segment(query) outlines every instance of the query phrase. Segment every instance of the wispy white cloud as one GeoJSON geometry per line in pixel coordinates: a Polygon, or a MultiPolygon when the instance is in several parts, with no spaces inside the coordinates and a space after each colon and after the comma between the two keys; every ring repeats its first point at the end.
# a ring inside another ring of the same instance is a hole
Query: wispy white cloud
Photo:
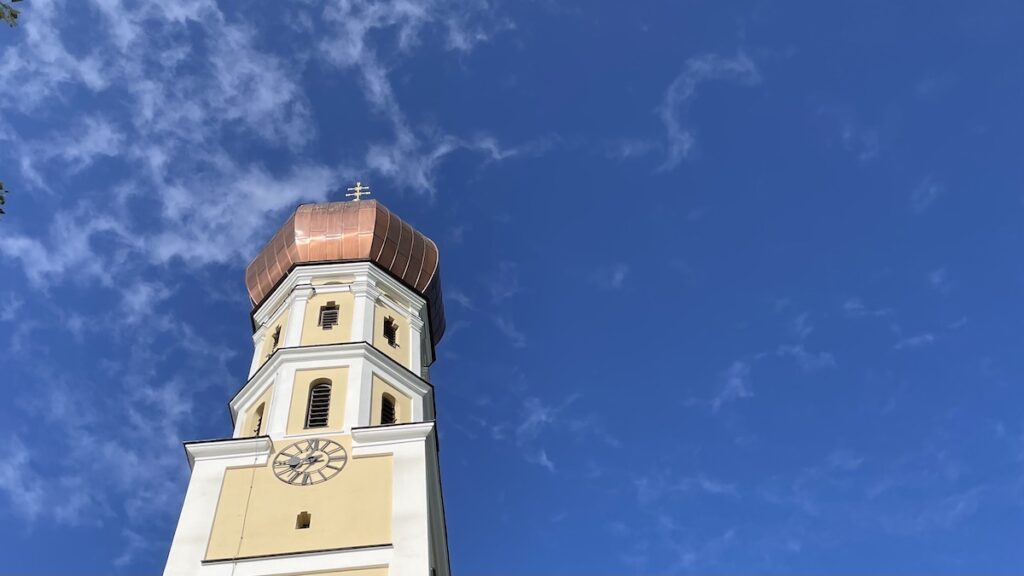
{"type": "Polygon", "coordinates": [[[935,201],[944,191],[943,185],[932,177],[928,176],[915,187],[910,194],[909,203],[911,211],[915,214],[921,214],[928,210],[935,201]]]}
{"type": "Polygon", "coordinates": [[[495,316],[494,321],[497,328],[509,341],[515,348],[523,348],[527,346],[528,340],[526,334],[516,327],[512,319],[504,316],[495,316]]]}
{"type": "Polygon", "coordinates": [[[889,316],[893,314],[893,310],[888,308],[870,308],[864,305],[862,301],[856,298],[852,298],[845,301],[842,306],[843,311],[847,317],[852,318],[881,317],[889,316]]]}
{"type": "Polygon", "coordinates": [[[323,15],[336,28],[336,33],[320,41],[318,48],[328,61],[341,68],[357,69],[367,101],[388,120],[394,134],[391,142],[372,142],[364,158],[368,169],[391,179],[402,187],[433,194],[436,169],[445,157],[460,149],[481,152],[490,160],[499,160],[519,155],[523,150],[501,147],[493,137],[483,136],[468,139],[446,134],[436,129],[420,130],[415,129],[401,108],[388,74],[388,69],[372,39],[375,35],[390,31],[394,32],[398,53],[407,54],[419,45],[421,30],[433,26],[446,27],[448,48],[466,52],[480,42],[487,41],[493,33],[511,27],[506,20],[488,22],[488,16],[496,13],[487,1],[433,2],[426,1],[374,2],[358,1],[330,2],[323,15]]]}
{"type": "Polygon", "coordinates": [[[494,274],[487,282],[491,297],[493,303],[497,304],[520,293],[521,289],[520,278],[517,263],[507,261],[503,261],[498,263],[498,268],[494,274]]]}
{"type": "Polygon", "coordinates": [[[946,268],[939,268],[932,271],[928,274],[928,282],[931,287],[942,295],[948,295],[952,288],[946,268]]]}
{"type": "Polygon", "coordinates": [[[20,311],[24,304],[24,299],[18,296],[15,292],[11,291],[0,294],[0,322],[10,322],[16,319],[20,311]]]}
{"type": "Polygon", "coordinates": [[[845,450],[835,450],[829,454],[826,460],[827,465],[833,469],[848,470],[855,470],[861,467],[865,460],[865,458],[851,451],[845,450]]]}
{"type": "Polygon", "coordinates": [[[24,518],[33,522],[43,510],[46,498],[36,467],[29,463],[39,455],[32,455],[24,442],[19,437],[15,436],[5,439],[6,455],[0,462],[0,492],[4,493],[15,510],[24,518]]]}
{"type": "Polygon", "coordinates": [[[858,160],[862,162],[867,162],[873,160],[878,157],[880,150],[880,142],[878,130],[874,128],[862,126],[850,121],[844,123],[841,129],[840,134],[843,145],[846,150],[856,155],[858,160]]]}
{"type": "Polygon", "coordinates": [[[757,85],[762,79],[756,64],[743,51],[732,57],[725,57],[714,54],[704,54],[690,58],[686,63],[683,70],[669,86],[657,111],[666,131],[667,153],[666,158],[660,169],[664,171],[675,169],[690,154],[695,142],[694,130],[686,124],[686,119],[689,106],[697,94],[697,90],[701,84],[712,80],[729,81],[744,85],[757,85]]]}
{"type": "Polygon", "coordinates": [[[592,277],[594,284],[603,290],[617,291],[623,289],[630,274],[630,268],[628,264],[620,262],[612,265],[601,267],[592,277]]]}
{"type": "Polygon", "coordinates": [[[735,484],[725,482],[702,475],[685,478],[678,483],[679,487],[684,490],[698,490],[704,493],[712,495],[722,495],[737,496],[738,492],[735,484]]]}
{"type": "Polygon", "coordinates": [[[814,330],[814,326],[809,319],[809,314],[805,312],[795,317],[790,323],[789,329],[792,335],[799,341],[803,342],[814,330]]]}
{"type": "Polygon", "coordinates": [[[729,403],[742,399],[750,398],[754,395],[750,383],[750,364],[743,361],[736,361],[724,373],[717,393],[711,402],[712,411],[718,412],[721,407],[729,403]]]}
{"type": "Polygon", "coordinates": [[[664,145],[660,142],[646,139],[630,139],[626,138],[605,145],[605,154],[610,158],[621,161],[643,157],[655,153],[659,152],[664,149],[664,145]]]}
{"type": "Polygon", "coordinates": [[[835,360],[833,355],[828,352],[810,352],[801,344],[795,345],[783,345],[778,347],[775,354],[780,357],[788,357],[795,360],[802,370],[809,372],[818,370],[824,368],[835,366],[835,360]]]}
{"type": "Polygon", "coordinates": [[[901,338],[893,345],[894,350],[913,349],[925,347],[935,342],[936,338],[931,332],[926,332],[915,335],[901,338]]]}
{"type": "Polygon", "coordinates": [[[170,4],[156,0],[95,0],[94,20],[65,27],[67,4],[60,0],[40,0],[19,28],[24,42],[2,50],[0,81],[8,88],[0,112],[15,110],[28,115],[59,114],[70,90],[81,88],[104,95],[73,110],[78,119],[67,129],[39,132],[27,138],[0,121],[3,141],[10,143],[24,183],[36,189],[58,193],[73,185],[80,202],[58,211],[48,237],[19,233],[16,227],[3,230],[2,255],[17,260],[34,283],[61,281],[72,270],[101,270],[115,280],[140,261],[160,265],[176,258],[192,266],[245,261],[264,240],[267,227],[299,202],[322,200],[345,178],[371,170],[417,192],[431,193],[439,162],[456,149],[474,150],[487,163],[544,151],[545,139],[507,147],[482,131],[466,138],[447,134],[438,127],[415,129],[401,109],[390,78],[392,63],[413,55],[424,31],[442,31],[447,49],[463,53],[512,25],[485,0],[414,0],[406,2],[336,1],[322,9],[307,5],[295,5],[291,22],[307,21],[310,43],[286,58],[276,53],[245,18],[227,17],[213,0],[189,0],[170,4]],[[358,145],[366,152],[362,161],[318,163],[303,153],[318,136],[302,81],[308,63],[314,61],[354,72],[368,104],[390,121],[395,139],[358,145]],[[240,133],[279,153],[296,155],[283,169],[243,160],[230,141],[240,133]],[[78,176],[72,183],[68,176],[85,171],[100,158],[111,158],[128,168],[113,189],[94,190],[78,176]],[[126,206],[128,201],[156,202],[160,209],[155,219],[140,222],[126,206]],[[95,242],[112,238],[122,244],[116,261],[92,248],[95,242]],[[93,30],[88,48],[66,40],[73,30],[93,30]],[[69,233],[81,221],[80,231],[69,233]]]}
{"type": "Polygon", "coordinates": [[[546,451],[542,448],[533,451],[527,452],[525,456],[527,460],[540,466],[553,473],[556,471],[554,463],[549,458],[546,451]]]}
{"type": "Polygon", "coordinates": [[[467,310],[474,311],[477,309],[472,299],[463,292],[457,289],[450,289],[445,292],[446,296],[467,310]]]}

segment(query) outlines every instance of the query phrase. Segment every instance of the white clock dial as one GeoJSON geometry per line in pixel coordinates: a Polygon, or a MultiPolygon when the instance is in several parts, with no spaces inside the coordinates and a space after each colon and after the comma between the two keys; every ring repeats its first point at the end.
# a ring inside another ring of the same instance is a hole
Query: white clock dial
{"type": "Polygon", "coordinates": [[[314,438],[293,443],[279,452],[273,460],[273,470],[278,479],[286,483],[299,486],[305,486],[317,484],[328,480],[338,474],[345,466],[348,458],[347,453],[341,445],[332,441],[318,438],[314,438]]]}

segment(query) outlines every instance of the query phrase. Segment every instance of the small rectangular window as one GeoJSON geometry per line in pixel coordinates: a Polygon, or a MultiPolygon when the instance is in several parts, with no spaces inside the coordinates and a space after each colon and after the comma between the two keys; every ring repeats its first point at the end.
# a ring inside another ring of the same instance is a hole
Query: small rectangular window
{"type": "Polygon", "coordinates": [[[325,330],[330,330],[334,326],[338,324],[339,318],[339,308],[334,301],[330,301],[324,306],[320,307],[318,325],[325,330]]]}
{"type": "Polygon", "coordinates": [[[306,511],[302,511],[297,515],[296,524],[296,529],[308,529],[310,526],[311,518],[311,514],[306,511]]]}
{"type": "Polygon", "coordinates": [[[390,346],[394,347],[398,347],[397,339],[398,335],[398,326],[392,317],[386,317],[384,321],[383,333],[385,338],[390,346]]]}

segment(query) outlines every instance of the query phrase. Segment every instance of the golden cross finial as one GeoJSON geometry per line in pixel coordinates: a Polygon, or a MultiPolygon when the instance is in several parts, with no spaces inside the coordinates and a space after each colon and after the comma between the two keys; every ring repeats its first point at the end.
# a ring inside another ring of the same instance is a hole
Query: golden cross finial
{"type": "Polygon", "coordinates": [[[370,195],[370,188],[367,186],[363,186],[361,182],[357,181],[354,187],[347,188],[348,192],[349,191],[353,193],[347,194],[346,193],[346,197],[354,197],[354,202],[360,201],[362,195],[370,195]]]}

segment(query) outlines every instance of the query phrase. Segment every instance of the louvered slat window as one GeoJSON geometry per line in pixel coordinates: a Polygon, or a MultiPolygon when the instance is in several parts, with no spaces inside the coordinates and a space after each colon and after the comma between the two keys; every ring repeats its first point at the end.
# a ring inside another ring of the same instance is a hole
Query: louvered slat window
{"type": "Polygon", "coordinates": [[[306,428],[326,427],[328,423],[328,418],[331,388],[331,384],[326,382],[322,382],[313,385],[310,392],[306,421],[306,428]]]}
{"type": "Polygon", "coordinates": [[[324,306],[320,307],[319,318],[319,326],[325,330],[330,330],[334,326],[338,324],[339,316],[339,308],[334,301],[330,301],[324,306]]]}
{"type": "Polygon", "coordinates": [[[381,406],[381,417],[380,424],[393,424],[397,422],[395,398],[388,394],[383,394],[381,406]]]}

